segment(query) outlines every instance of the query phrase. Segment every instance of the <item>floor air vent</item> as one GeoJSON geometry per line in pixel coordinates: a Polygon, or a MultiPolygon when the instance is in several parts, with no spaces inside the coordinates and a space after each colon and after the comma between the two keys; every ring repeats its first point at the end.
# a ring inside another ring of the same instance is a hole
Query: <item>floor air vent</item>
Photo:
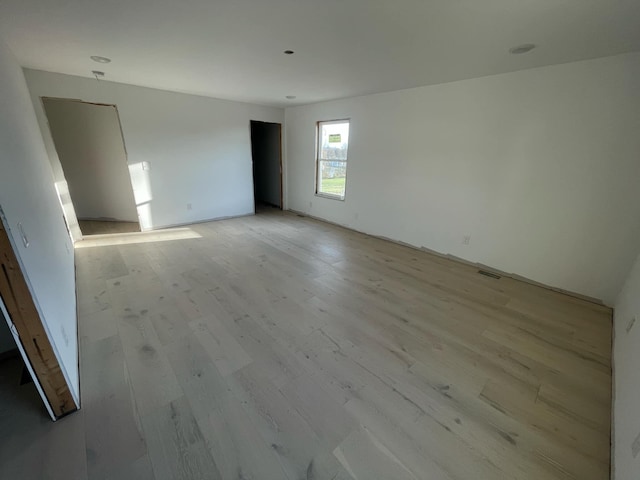
{"type": "Polygon", "coordinates": [[[501,277],[500,275],[484,270],[478,270],[478,273],[482,275],[496,279],[500,279],[501,277]]]}

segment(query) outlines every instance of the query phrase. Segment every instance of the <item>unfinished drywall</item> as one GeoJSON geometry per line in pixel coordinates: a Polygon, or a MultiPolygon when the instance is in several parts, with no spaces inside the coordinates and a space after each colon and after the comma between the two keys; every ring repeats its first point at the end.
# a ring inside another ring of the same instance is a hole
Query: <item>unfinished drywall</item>
{"type": "Polygon", "coordinates": [[[51,168],[22,70],[6,46],[0,41],[0,146],[0,204],[4,212],[12,241],[46,330],[77,405],[79,389],[77,332],[73,246],[64,223],[62,208],[57,195],[51,168]]]}
{"type": "Polygon", "coordinates": [[[280,167],[281,145],[281,125],[272,123],[258,122],[251,122],[251,130],[254,188],[256,202],[261,202],[276,206],[281,207],[281,180],[280,167]]]}
{"type": "Polygon", "coordinates": [[[117,110],[113,105],[99,105],[61,99],[44,99],[43,103],[57,153],[63,169],[77,218],[82,219],[99,219],[138,222],[138,217],[117,110]]]}
{"type": "Polygon", "coordinates": [[[613,302],[640,243],[640,202],[636,199],[640,177],[640,88],[640,54],[636,53],[464,81],[286,109],[288,207],[363,231],[481,263],[555,287],[613,302]],[[316,121],[351,118],[346,198],[344,202],[314,196],[316,121]],[[469,245],[462,242],[469,235],[469,245]]]}
{"type": "Polygon", "coordinates": [[[640,340],[640,255],[634,265],[615,304],[614,323],[614,346],[613,350],[614,362],[613,444],[612,457],[614,479],[619,480],[636,479],[640,470],[640,416],[638,410],[640,406],[640,340]]]}
{"type": "Polygon", "coordinates": [[[254,210],[250,133],[250,119],[282,123],[284,114],[282,109],[214,99],[39,71],[24,70],[53,168],[56,181],[63,181],[62,172],[49,131],[40,97],[74,98],[89,102],[115,104],[118,108],[141,226],[145,230],[212,219],[251,214],[254,210]]]}

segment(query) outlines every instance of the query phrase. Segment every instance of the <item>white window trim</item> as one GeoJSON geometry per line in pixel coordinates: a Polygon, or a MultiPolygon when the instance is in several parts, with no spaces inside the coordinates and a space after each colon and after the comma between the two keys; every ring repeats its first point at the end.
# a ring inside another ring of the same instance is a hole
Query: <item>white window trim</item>
{"type": "MultiPolygon", "coordinates": [[[[349,123],[349,144],[350,142],[350,128],[351,118],[345,118],[336,120],[318,121],[316,122],[315,161],[315,173],[314,186],[315,196],[328,199],[341,201],[344,202],[346,198],[347,188],[347,176],[345,176],[345,190],[343,196],[328,193],[318,192],[319,185],[318,180],[320,161],[329,161],[328,159],[319,159],[320,151],[320,134],[322,125],[327,125],[343,123],[349,123]]],[[[346,169],[348,169],[349,157],[349,146],[347,152],[347,160],[344,161],[347,165],[346,169]]]]}

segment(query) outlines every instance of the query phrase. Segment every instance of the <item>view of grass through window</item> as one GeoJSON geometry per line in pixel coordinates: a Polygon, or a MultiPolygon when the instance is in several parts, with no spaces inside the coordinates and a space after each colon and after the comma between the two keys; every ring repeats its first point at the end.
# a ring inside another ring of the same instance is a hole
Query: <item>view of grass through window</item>
{"type": "Polygon", "coordinates": [[[317,178],[316,193],[341,199],[345,198],[348,144],[349,140],[349,120],[337,120],[339,121],[318,122],[318,139],[317,178]]]}

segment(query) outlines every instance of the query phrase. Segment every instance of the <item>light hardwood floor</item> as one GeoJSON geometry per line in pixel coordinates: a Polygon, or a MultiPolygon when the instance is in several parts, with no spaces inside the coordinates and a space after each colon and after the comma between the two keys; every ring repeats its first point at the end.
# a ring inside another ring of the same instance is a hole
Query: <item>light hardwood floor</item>
{"type": "Polygon", "coordinates": [[[0,456],[0,478],[181,479],[333,479],[338,480],[561,479],[604,480],[609,476],[611,311],[607,308],[507,278],[495,279],[482,276],[472,267],[289,213],[270,211],[260,215],[191,226],[202,237],[153,243],[154,234],[140,234],[141,243],[77,248],[83,409],[55,424],[34,420],[21,432],[19,422],[3,420],[0,456]]]}

